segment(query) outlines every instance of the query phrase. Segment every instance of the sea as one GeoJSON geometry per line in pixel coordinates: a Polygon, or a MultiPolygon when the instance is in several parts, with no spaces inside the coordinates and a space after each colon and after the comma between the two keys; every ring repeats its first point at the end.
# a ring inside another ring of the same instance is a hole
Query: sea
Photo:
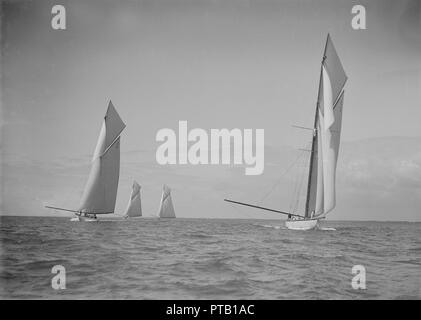
{"type": "Polygon", "coordinates": [[[323,221],[322,230],[302,231],[293,231],[286,229],[281,220],[167,219],[137,218],[129,220],[105,218],[98,222],[72,222],[67,218],[2,216],[0,230],[1,257],[0,262],[0,299],[253,299],[421,299],[421,223],[405,222],[353,222],[323,221]],[[56,276],[60,276],[61,289],[57,287],[56,276]]]}

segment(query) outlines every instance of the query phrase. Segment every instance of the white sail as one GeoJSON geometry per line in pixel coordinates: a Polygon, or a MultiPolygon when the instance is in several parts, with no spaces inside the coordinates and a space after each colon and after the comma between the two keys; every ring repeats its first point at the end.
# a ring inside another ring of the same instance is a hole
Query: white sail
{"type": "MultiPolygon", "coordinates": [[[[319,151],[316,163],[317,167],[317,180],[315,201],[315,208],[314,210],[316,215],[323,214],[324,210],[324,199],[323,172],[323,164],[322,141],[322,136],[319,134],[317,134],[317,148],[321,150],[319,151]]],[[[317,121],[317,132],[321,131],[320,121],[317,121]]]]}
{"type": "Polygon", "coordinates": [[[137,217],[142,216],[141,200],[140,195],[140,190],[141,188],[139,184],[135,181],[134,181],[132,186],[132,190],[126,210],[124,216],[129,217],[137,217]]]}
{"type": "Polygon", "coordinates": [[[121,119],[110,101],[102,126],[92,161],[92,165],[89,177],[86,185],[83,194],[78,211],[85,213],[99,214],[104,213],[114,213],[119,178],[120,158],[120,134],[125,127],[125,125],[121,119]]]}
{"type": "Polygon", "coordinates": [[[328,213],[335,207],[336,203],[335,179],[336,173],[336,164],[338,156],[342,119],[343,97],[343,88],[346,82],[347,77],[329,35],[328,34],[321,70],[318,100],[315,124],[315,135],[313,141],[313,151],[311,159],[307,200],[306,217],[313,215],[318,216],[328,213]]]}
{"type": "Polygon", "coordinates": [[[323,66],[327,72],[329,76],[331,86],[332,94],[332,104],[335,105],[347,80],[347,76],[344,70],[341,62],[331,39],[330,35],[328,35],[327,38],[323,60],[323,66]]]}
{"type": "Polygon", "coordinates": [[[334,108],[335,117],[335,121],[329,129],[325,129],[325,122],[321,113],[319,112],[320,135],[322,144],[322,165],[323,171],[322,182],[319,186],[323,185],[323,190],[318,190],[317,192],[323,195],[323,204],[319,203],[320,207],[323,207],[323,212],[315,212],[318,214],[324,213],[325,214],[332,210],[336,204],[335,178],[336,176],[336,167],[339,149],[342,116],[343,98],[343,93],[334,108]]]}
{"type": "Polygon", "coordinates": [[[164,185],[160,204],[158,212],[158,216],[161,218],[176,218],[175,213],[171,197],[171,191],[169,187],[165,185],[164,185]]]}
{"type": "Polygon", "coordinates": [[[329,129],[334,122],[336,120],[334,119],[333,106],[332,87],[329,75],[324,65],[322,65],[322,69],[323,89],[323,99],[324,115],[324,121],[323,126],[327,129],[329,129]]]}

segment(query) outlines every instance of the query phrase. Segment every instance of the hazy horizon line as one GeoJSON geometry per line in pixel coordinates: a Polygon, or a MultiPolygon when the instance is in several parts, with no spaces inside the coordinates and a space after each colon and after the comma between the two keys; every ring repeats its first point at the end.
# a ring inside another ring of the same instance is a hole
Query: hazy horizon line
{"type": "MultiPolygon", "coordinates": [[[[236,218],[228,217],[224,218],[212,217],[177,217],[174,219],[184,219],[207,220],[262,220],[281,221],[285,221],[285,219],[261,218],[236,218]]],[[[411,223],[421,223],[421,220],[374,220],[368,219],[370,220],[351,220],[353,219],[345,220],[324,220],[331,222],[379,222],[392,223],[396,222],[411,223]]],[[[64,216],[57,215],[28,215],[24,214],[20,215],[6,214],[0,213],[0,217],[21,217],[25,218],[29,217],[34,218],[68,218],[74,215],[62,215],[64,216]]],[[[155,219],[163,219],[156,216],[141,216],[143,217],[132,218],[129,220],[137,220],[154,218],[155,219]]],[[[110,218],[122,217],[123,216],[118,214],[115,213],[111,214],[103,214],[99,217],[111,216],[110,218]]],[[[169,220],[164,218],[163,220],[169,220]]]]}

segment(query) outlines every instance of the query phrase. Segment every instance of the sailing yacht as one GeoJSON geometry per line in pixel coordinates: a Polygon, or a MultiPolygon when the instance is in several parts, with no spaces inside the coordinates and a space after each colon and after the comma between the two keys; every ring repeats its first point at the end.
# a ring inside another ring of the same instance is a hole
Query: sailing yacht
{"type": "Polygon", "coordinates": [[[141,201],[140,192],[141,186],[135,181],[133,181],[132,189],[130,197],[128,203],[127,207],[123,216],[126,219],[136,217],[141,217],[142,215],[141,201]]]}
{"type": "Polygon", "coordinates": [[[174,207],[172,201],[171,194],[171,190],[168,186],[164,184],[159,208],[158,211],[158,217],[161,218],[176,218],[175,213],[174,207]]]}
{"type": "Polygon", "coordinates": [[[110,100],[102,126],[94,153],[91,164],[91,170],[78,208],[74,209],[46,206],[47,208],[64,211],[72,212],[76,215],[70,221],[98,221],[97,215],[113,213],[115,209],[120,167],[120,135],[125,127],[125,125],[110,100]]]}
{"type": "Polygon", "coordinates": [[[342,114],[344,98],[344,88],[347,78],[341,62],[329,34],[328,34],[325,46],[321,65],[319,85],[314,123],[312,130],[313,134],[312,137],[310,159],[305,207],[304,213],[300,214],[261,207],[241,202],[226,199],[224,200],[233,203],[288,215],[288,218],[285,223],[288,229],[297,230],[309,230],[318,227],[319,221],[325,218],[327,213],[334,209],[336,204],[335,185],[336,167],[339,149],[342,120],[342,114]]]}

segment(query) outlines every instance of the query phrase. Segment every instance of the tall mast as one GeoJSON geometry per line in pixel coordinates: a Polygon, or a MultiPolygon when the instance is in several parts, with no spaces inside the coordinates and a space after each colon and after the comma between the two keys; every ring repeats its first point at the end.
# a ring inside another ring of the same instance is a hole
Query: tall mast
{"type": "Polygon", "coordinates": [[[318,136],[317,127],[318,114],[320,95],[320,88],[322,81],[323,64],[325,59],[326,59],[326,49],[329,37],[329,34],[328,34],[324,50],[323,58],[321,63],[320,72],[318,91],[316,105],[315,117],[313,129],[313,133],[311,151],[309,169],[308,180],[306,200],[305,213],[305,217],[309,217],[311,213],[309,211],[309,206],[311,187],[312,179],[312,175],[314,156],[314,152],[316,140],[318,136]]]}

